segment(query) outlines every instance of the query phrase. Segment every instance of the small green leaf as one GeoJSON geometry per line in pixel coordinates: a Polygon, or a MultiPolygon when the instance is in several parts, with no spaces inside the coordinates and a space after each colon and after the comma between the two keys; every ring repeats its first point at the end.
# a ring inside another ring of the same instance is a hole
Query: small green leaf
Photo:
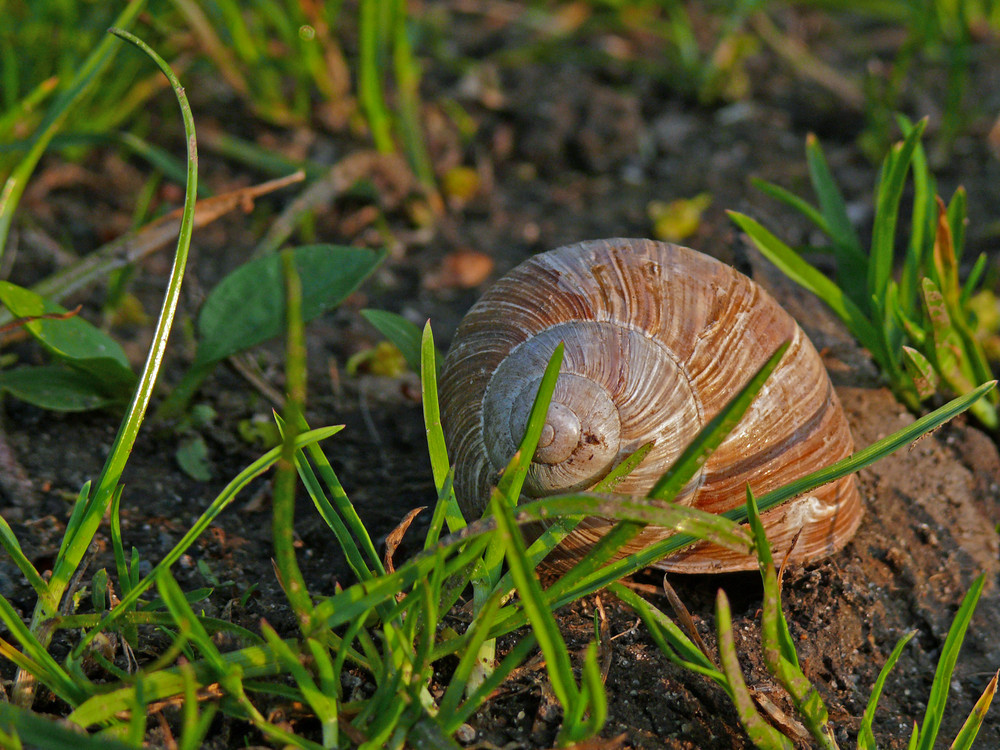
{"type": "Polygon", "coordinates": [[[175,457],[181,469],[189,476],[199,481],[208,481],[213,477],[207,446],[204,439],[201,435],[195,435],[182,440],[175,453],[175,457]]]}
{"type": "MultiPolygon", "coordinates": [[[[366,309],[361,311],[361,316],[375,327],[382,335],[399,349],[410,369],[417,373],[421,372],[421,345],[422,333],[420,328],[402,316],[388,311],[373,309],[366,309]]],[[[441,352],[435,351],[436,368],[439,372],[442,358],[441,352]]]]}
{"type": "MultiPolygon", "coordinates": [[[[275,337],[282,333],[285,321],[285,295],[280,256],[270,255],[242,265],[222,280],[205,301],[198,319],[199,343],[193,368],[202,367],[275,337]]],[[[308,321],[336,306],[368,277],[383,259],[385,254],[366,249],[328,245],[316,245],[295,248],[295,265],[302,282],[302,319],[308,321]]]]}

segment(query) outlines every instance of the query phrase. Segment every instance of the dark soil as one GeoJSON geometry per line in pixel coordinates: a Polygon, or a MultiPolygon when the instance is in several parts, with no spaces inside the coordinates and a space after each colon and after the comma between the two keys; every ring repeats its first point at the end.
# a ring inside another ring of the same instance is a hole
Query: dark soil
{"type": "MultiPolygon", "coordinates": [[[[310,424],[347,424],[325,451],[378,544],[411,508],[434,502],[415,379],[345,374],[346,358],[380,340],[357,314],[362,307],[388,308],[420,323],[429,317],[442,348],[482,288],[532,253],[589,238],[651,235],[647,204],[710,192],[713,201],[694,235],[683,242],[734,264],[773,290],[823,352],[860,447],[914,419],[879,382],[872,363],[819,302],[789,283],[750,250],[723,213],[730,208],[752,214],[793,244],[809,240],[810,227],[751,188],[750,177],[762,177],[808,195],[804,150],[806,132],[817,130],[862,231],[868,231],[874,170],[855,144],[864,121],[825,91],[802,81],[764,50],[748,60],[751,89],[744,99],[708,108],[681,97],[663,80],[622,61],[591,66],[578,54],[552,55],[542,49],[497,63],[494,52],[522,45],[526,27],[504,17],[450,10],[445,13],[455,59],[437,66],[428,60],[424,91],[429,142],[439,171],[461,163],[476,167],[483,186],[469,201],[455,200],[431,230],[415,228],[408,217],[417,203],[383,196],[376,210],[364,195],[339,199],[315,219],[316,240],[391,247],[390,257],[369,283],[337,311],[310,325],[310,424]],[[483,253],[493,265],[489,279],[466,284],[447,273],[457,254],[483,253]],[[465,141],[435,101],[456,100],[476,122],[476,132],[465,141]],[[375,222],[384,215],[390,236],[375,222]]],[[[783,601],[806,673],[827,703],[839,742],[852,743],[875,678],[896,641],[910,629],[917,632],[888,682],[874,728],[881,747],[904,748],[913,722],[921,719],[940,649],[957,605],[975,576],[984,572],[988,582],[959,659],[942,736],[951,739],[1000,663],[1000,604],[997,523],[1000,510],[1000,458],[992,438],[962,418],[860,474],[867,513],[857,536],[839,555],[787,573],[783,601]]],[[[592,637],[594,606],[602,605],[607,618],[609,720],[601,736],[635,748],[741,748],[750,746],[725,695],[712,682],[676,668],[658,651],[632,613],[605,594],[559,612],[567,642],[578,653],[592,637]]],[[[180,438],[170,425],[145,426],[124,478],[122,521],[126,541],[153,562],[171,547],[230,478],[264,450],[238,437],[241,420],[269,419],[271,404],[234,371],[222,366],[204,385],[198,398],[219,414],[206,437],[215,479],[199,483],[180,471],[173,456],[180,438]]],[[[4,488],[2,511],[37,567],[44,571],[57,550],[72,501],[85,480],[97,477],[118,425],[118,413],[51,414],[8,399],[1,412],[7,440],[30,481],[30,489],[4,488]]],[[[123,231],[148,166],[96,150],[71,171],[54,155],[43,162],[18,216],[20,252],[10,278],[25,285],[53,270],[36,238],[43,231],[82,255],[123,231]]],[[[295,630],[271,565],[269,485],[265,477],[243,496],[175,567],[183,587],[216,586],[204,612],[254,629],[263,617],[284,633],[295,630]],[[254,584],[245,606],[238,600],[254,584]]],[[[761,584],[755,575],[676,577],[671,581],[709,645],[714,645],[713,600],[720,585],[732,599],[737,643],[747,682],[764,703],[791,715],[791,706],[762,665],[758,632],[761,584]]],[[[560,716],[538,659],[526,665],[472,721],[480,746],[540,748],[553,744],[560,716]]],[[[987,148],[988,121],[970,110],[961,134],[935,170],[944,196],[963,183],[970,194],[969,258],[990,249],[1000,192],[1000,165],[987,148]]],[[[331,163],[364,147],[363,142],[319,131],[250,126],[246,111],[192,80],[187,85],[201,130],[240,132],[279,152],[331,163]]],[[[184,313],[193,316],[202,291],[240,263],[286,197],[261,201],[253,215],[226,218],[196,234],[184,313]]],[[[296,515],[300,561],[311,592],[322,597],[352,579],[327,529],[305,501],[296,515]]],[[[815,51],[850,71],[863,71],[867,54],[842,43],[853,29],[804,15],[815,51]]],[[[216,192],[263,178],[204,150],[202,178],[216,192]]],[[[169,264],[156,256],[140,267],[131,288],[154,314],[169,264]]],[[[11,562],[0,560],[0,591],[27,617],[35,600],[11,562]]],[[[218,719],[212,746],[235,747],[263,741],[244,724],[218,719]]],[[[177,328],[164,378],[170,388],[191,359],[191,345],[177,328]]],[[[995,58],[974,65],[971,92],[989,92],[999,70],[995,58]]],[[[645,40],[608,34],[573,41],[577,52],[619,40],[643,54],[645,40]]],[[[134,326],[114,329],[140,363],[149,330],[134,326]]],[[[280,346],[259,353],[265,378],[281,389],[280,346]]],[[[982,728],[979,747],[1000,747],[1000,722],[994,709],[982,728]]],[[[916,95],[902,103],[916,116],[931,113],[934,132],[941,112],[916,95]]],[[[83,297],[84,315],[96,321],[102,296],[83,297]]],[[[114,568],[107,548],[101,550],[92,566],[114,568]]],[[[165,206],[178,198],[170,185],[156,199],[165,206]]],[[[178,132],[179,124],[169,118],[158,132],[178,132]]],[[[651,573],[639,581],[656,589],[661,579],[651,573]]],[[[166,146],[182,152],[177,134],[166,146]]],[[[410,538],[425,529],[419,516],[410,538]]]]}

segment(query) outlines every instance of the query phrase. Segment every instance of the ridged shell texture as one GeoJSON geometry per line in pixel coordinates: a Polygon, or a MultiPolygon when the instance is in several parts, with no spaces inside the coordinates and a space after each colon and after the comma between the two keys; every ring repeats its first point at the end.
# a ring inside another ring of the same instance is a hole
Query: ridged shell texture
{"type": "MultiPolygon", "coordinates": [[[[747,482],[758,496],[849,455],[853,449],[848,425],[819,355],[795,321],[758,285],[728,266],[690,249],[646,240],[614,239],[579,243],[532,257],[498,282],[472,308],[460,326],[444,363],[441,381],[442,419],[456,471],[455,488],[465,514],[480,516],[496,478],[518,447],[543,370],[560,340],[566,348],[552,407],[523,492],[533,498],[592,487],[626,456],[651,440],[655,448],[615,491],[643,496],[696,434],[738,392],[782,342],[791,340],[789,349],[737,427],[716,450],[677,500],[717,514],[743,504],[747,482]]],[[[863,511],[853,476],[838,480],[764,514],[763,520],[779,561],[795,541],[790,560],[805,561],[828,555],[844,545],[856,529],[863,511]]],[[[686,572],[712,572],[755,568],[755,559],[704,542],[663,561],[659,567],[686,572]]],[[[604,519],[590,519],[565,540],[549,564],[580,556],[610,526],[604,519]]],[[[647,527],[626,550],[638,549],[670,532],[647,527]]]]}

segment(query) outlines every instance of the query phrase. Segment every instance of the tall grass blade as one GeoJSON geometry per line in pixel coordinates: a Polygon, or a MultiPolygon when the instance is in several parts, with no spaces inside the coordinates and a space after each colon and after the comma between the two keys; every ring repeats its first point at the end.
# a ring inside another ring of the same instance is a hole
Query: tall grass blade
{"type": "Polygon", "coordinates": [[[575,682],[567,648],[563,640],[554,617],[546,601],[538,579],[526,560],[524,543],[514,521],[512,512],[500,496],[494,495],[490,506],[497,524],[497,535],[500,540],[524,609],[546,660],[546,665],[553,691],[567,712],[579,698],[579,691],[575,682]]]}
{"type": "Polygon", "coordinates": [[[951,684],[951,678],[964,637],[985,583],[985,574],[981,574],[975,580],[963,600],[954,618],[942,648],[923,720],[920,725],[918,750],[932,750],[943,716],[951,684]]]}
{"type": "Polygon", "coordinates": [[[858,750],[877,750],[877,745],[871,729],[876,709],[889,674],[899,659],[905,646],[913,638],[917,631],[913,630],[903,636],[897,643],[880,671],[872,690],[860,724],[858,738],[858,750]]]}
{"type": "Polygon", "coordinates": [[[750,217],[729,210],[729,216],[741,229],[747,233],[761,252],[784,273],[799,284],[820,297],[848,327],[864,347],[869,349],[880,362],[887,360],[885,346],[878,331],[860,306],[832,281],[805,261],[788,246],[750,217]]]}
{"type": "Polygon", "coordinates": [[[738,660],[735,647],[729,603],[725,593],[720,588],[716,600],[716,616],[720,662],[729,687],[728,691],[736,709],[741,723],[755,746],[761,750],[794,750],[791,741],[769,725],[757,711],[752,698],[746,686],[738,660]]]}
{"type": "Polygon", "coordinates": [[[995,674],[981,696],[950,747],[951,750],[967,750],[971,747],[996,692],[999,672],[995,674]]]}

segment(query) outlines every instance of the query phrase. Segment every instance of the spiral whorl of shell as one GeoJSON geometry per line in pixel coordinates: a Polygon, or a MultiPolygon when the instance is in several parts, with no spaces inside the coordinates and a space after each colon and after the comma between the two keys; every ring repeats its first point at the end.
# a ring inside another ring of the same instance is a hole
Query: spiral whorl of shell
{"type": "MultiPolygon", "coordinates": [[[[782,342],[791,340],[790,348],[744,417],[677,499],[710,512],[721,512],[744,503],[747,481],[758,496],[852,453],[848,425],[818,354],[794,320],[758,285],[724,264],[687,248],[644,240],[617,239],[585,242],[532,257],[496,283],[469,312],[457,332],[441,373],[441,404],[445,433],[456,469],[455,490],[467,516],[479,517],[498,474],[515,452],[543,371],[558,342],[565,342],[564,360],[543,435],[523,491],[533,497],[592,487],[623,458],[651,440],[655,446],[640,466],[615,489],[622,494],[643,495],[703,426],[730,400],[782,342]]],[[[863,513],[854,479],[848,476],[764,514],[764,521],[778,557],[795,542],[792,560],[816,559],[840,548],[852,535],[863,513]]],[[[756,560],[706,543],[663,561],[661,567],[694,572],[753,568],[756,560]]],[[[576,557],[608,528],[608,522],[592,518],[563,543],[561,555],[576,557]]],[[[637,550],[668,532],[648,527],[629,547],[637,550]]]]}

